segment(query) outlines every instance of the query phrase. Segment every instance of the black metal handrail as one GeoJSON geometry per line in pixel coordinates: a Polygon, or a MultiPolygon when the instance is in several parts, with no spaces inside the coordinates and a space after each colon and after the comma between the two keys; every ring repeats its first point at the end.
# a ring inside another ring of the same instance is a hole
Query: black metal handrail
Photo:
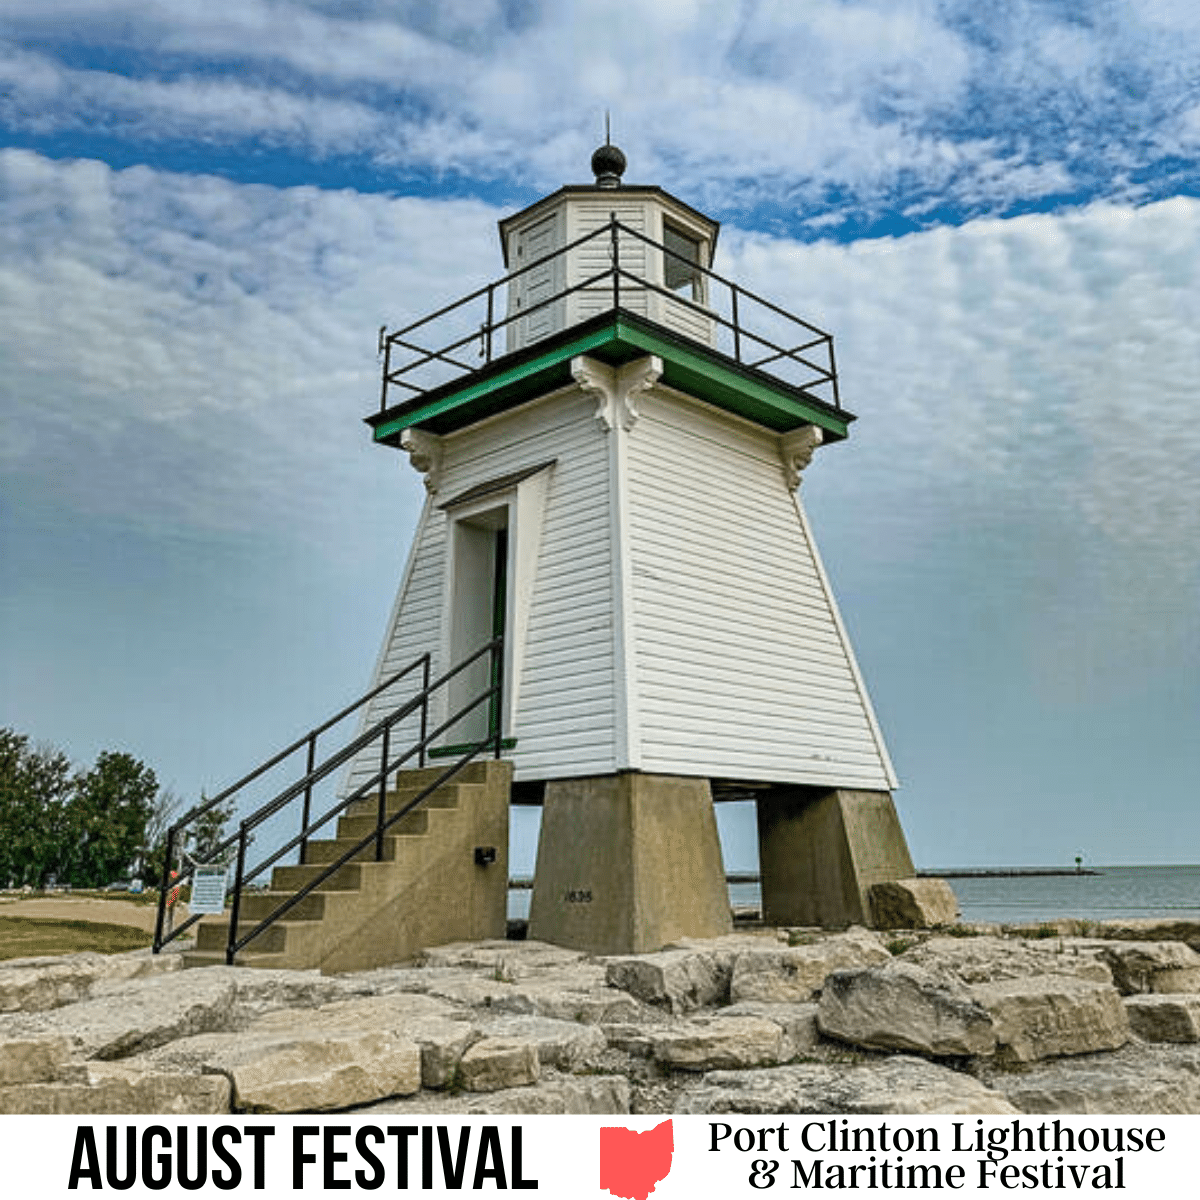
{"type": "Polygon", "coordinates": [[[167,890],[182,886],[194,873],[196,863],[170,877],[174,848],[184,827],[300,748],[308,746],[306,772],[241,821],[237,829],[210,853],[214,859],[236,845],[237,855],[225,959],[230,965],[239,951],[374,840],[376,862],[382,859],[384,833],[490,746],[498,759],[502,748],[501,720],[480,741],[391,818],[386,815],[387,780],[414,757],[423,768],[430,744],[484,702],[494,702],[496,713],[503,711],[503,637],[497,637],[431,682],[431,654],[423,655],[208,802],[195,807],[169,829],[153,947],[155,954],[201,919],[196,914],[168,932],[164,932],[167,890]],[[296,849],[302,866],[311,836],[376,788],[378,800],[376,828],[350,850],[291,895],[243,936],[237,935],[242,897],[246,886],[296,849]],[[418,668],[422,670],[422,690],[316,764],[316,737],[418,668]],[[381,745],[380,764],[370,778],[318,817],[312,820],[311,801],[314,786],[377,742],[381,745]],[[429,732],[429,704],[435,693],[486,655],[490,655],[489,686],[429,732]],[[299,832],[249,869],[245,863],[256,828],[303,797],[299,832]],[[399,722],[420,711],[420,737],[399,755],[391,752],[391,732],[399,722]]]}
{"type": "Polygon", "coordinates": [[[383,360],[380,412],[388,411],[390,388],[405,389],[407,403],[449,380],[421,383],[420,371],[433,365],[454,369],[462,379],[488,368],[501,357],[495,354],[495,334],[583,290],[606,297],[611,310],[621,309],[623,289],[658,294],[729,332],[733,360],[743,366],[792,383],[782,371],[790,365],[802,375],[796,385],[840,412],[841,407],[832,337],[820,328],[618,220],[614,214],[596,229],[394,332],[381,331],[380,344],[383,360]],[[557,287],[551,295],[526,307],[511,303],[505,315],[497,316],[496,291],[509,288],[524,275],[562,259],[564,263],[585,243],[604,239],[609,242],[609,266],[585,279],[557,287]],[[705,302],[696,301],[621,263],[622,234],[644,244],[681,263],[704,280],[705,302]],[[755,308],[797,330],[795,339],[774,340],[759,321],[746,319],[755,308]],[[465,362],[456,352],[478,340],[478,365],[465,362]],[[471,327],[448,338],[437,330],[453,320],[471,327]],[[713,291],[723,289],[728,301],[728,315],[716,306],[713,291]],[[483,319],[476,324],[467,318],[472,304],[484,306],[483,319]],[[401,350],[412,356],[397,363],[401,350]]]}

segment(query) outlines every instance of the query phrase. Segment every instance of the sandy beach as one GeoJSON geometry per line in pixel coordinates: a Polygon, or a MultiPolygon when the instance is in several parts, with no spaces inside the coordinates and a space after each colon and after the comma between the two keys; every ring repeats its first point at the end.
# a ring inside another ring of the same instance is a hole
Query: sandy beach
{"type": "Polygon", "coordinates": [[[0,915],[18,917],[75,920],[132,926],[153,933],[157,911],[154,905],[135,903],[127,900],[57,895],[46,897],[0,897],[0,915]]]}

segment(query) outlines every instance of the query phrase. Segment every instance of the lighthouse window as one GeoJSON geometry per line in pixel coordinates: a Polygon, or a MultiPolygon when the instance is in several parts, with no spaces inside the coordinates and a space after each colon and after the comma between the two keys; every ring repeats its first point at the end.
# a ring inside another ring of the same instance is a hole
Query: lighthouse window
{"type": "Polygon", "coordinates": [[[686,293],[691,299],[701,300],[701,273],[699,269],[701,244],[700,240],[669,224],[664,222],[663,242],[665,250],[664,257],[664,284],[670,291],[686,293]]]}

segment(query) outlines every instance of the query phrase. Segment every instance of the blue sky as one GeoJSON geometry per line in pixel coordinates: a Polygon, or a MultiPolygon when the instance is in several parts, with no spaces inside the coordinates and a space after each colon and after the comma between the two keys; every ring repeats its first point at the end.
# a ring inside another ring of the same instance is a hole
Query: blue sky
{"type": "Polygon", "coordinates": [[[896,797],[919,865],[1200,860],[1200,237],[1200,12],[1193,3],[658,3],[163,2],[0,0],[0,720],[87,761],[105,747],[133,751],[185,798],[218,787],[366,686],[420,503],[421,485],[397,454],[370,446],[360,419],[377,401],[376,329],[417,316],[501,273],[494,220],[567,181],[585,182],[606,107],[630,162],[627,181],[657,183],[724,222],[719,269],[835,333],[845,403],[860,415],[849,443],[820,452],[803,485],[810,514],[903,784],[896,797]]]}

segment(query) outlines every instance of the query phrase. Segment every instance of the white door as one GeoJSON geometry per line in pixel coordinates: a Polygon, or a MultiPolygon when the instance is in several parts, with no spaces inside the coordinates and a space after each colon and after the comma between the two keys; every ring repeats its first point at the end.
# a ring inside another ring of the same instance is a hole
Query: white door
{"type": "Polygon", "coordinates": [[[563,300],[551,301],[561,289],[562,258],[553,258],[526,271],[522,269],[552,254],[557,246],[557,214],[550,214],[516,234],[512,271],[523,271],[510,285],[510,316],[520,317],[510,325],[509,351],[545,338],[563,326],[563,300]]]}

